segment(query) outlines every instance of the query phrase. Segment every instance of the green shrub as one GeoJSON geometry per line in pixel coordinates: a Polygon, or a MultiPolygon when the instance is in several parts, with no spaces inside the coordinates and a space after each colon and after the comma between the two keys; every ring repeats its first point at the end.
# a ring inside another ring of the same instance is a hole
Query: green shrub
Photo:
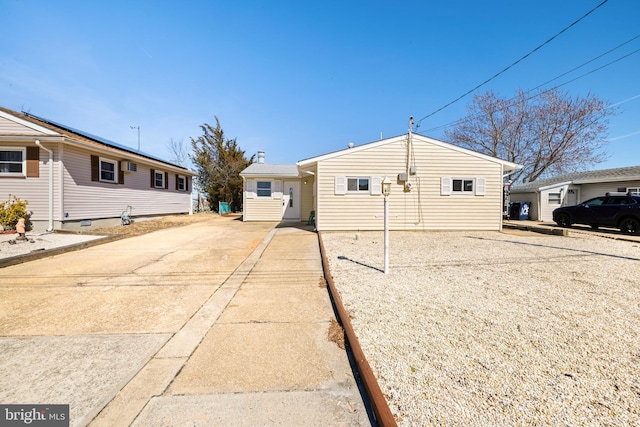
{"type": "Polygon", "coordinates": [[[28,214],[27,209],[28,201],[24,200],[21,200],[15,196],[9,195],[9,199],[4,202],[0,202],[0,223],[4,228],[6,230],[11,230],[15,228],[19,218],[24,218],[28,223],[28,214]]]}

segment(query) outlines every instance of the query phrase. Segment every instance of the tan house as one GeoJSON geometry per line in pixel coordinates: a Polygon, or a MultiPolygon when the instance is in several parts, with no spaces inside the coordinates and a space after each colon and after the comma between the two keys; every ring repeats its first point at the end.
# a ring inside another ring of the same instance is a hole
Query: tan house
{"type": "Polygon", "coordinates": [[[88,229],[104,226],[120,224],[123,211],[130,212],[133,218],[148,217],[191,212],[191,186],[194,173],[185,168],[115,143],[30,114],[0,108],[0,201],[5,201],[12,195],[28,202],[28,210],[32,212],[30,219],[35,231],[59,229],[88,229]]]}
{"type": "Polygon", "coordinates": [[[503,175],[521,166],[417,134],[407,134],[386,139],[299,161],[296,165],[272,165],[264,163],[264,153],[259,153],[258,163],[252,164],[240,174],[244,178],[243,221],[306,221],[313,215],[317,230],[381,230],[383,226],[383,205],[382,182],[386,178],[392,181],[389,203],[389,225],[391,230],[500,230],[502,226],[503,175]]]}
{"type": "Polygon", "coordinates": [[[553,222],[552,212],[557,208],[563,206],[572,206],[592,198],[604,195],[608,192],[630,192],[634,194],[640,194],[640,166],[626,167],[570,173],[550,178],[537,180],[533,182],[514,186],[511,189],[511,201],[516,202],[530,202],[530,207],[528,215],[529,219],[548,222],[553,222]]]}

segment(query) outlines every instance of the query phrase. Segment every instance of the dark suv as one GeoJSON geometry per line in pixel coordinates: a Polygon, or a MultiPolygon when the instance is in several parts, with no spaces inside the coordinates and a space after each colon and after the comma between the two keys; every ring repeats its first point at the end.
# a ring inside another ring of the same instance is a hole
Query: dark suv
{"type": "Polygon", "coordinates": [[[560,207],[553,211],[553,219],[559,226],[568,227],[572,224],[586,224],[596,229],[600,226],[615,227],[620,229],[623,233],[636,235],[640,234],[640,196],[621,193],[608,193],[604,196],[598,197],[590,199],[580,204],[573,206],[560,207]]]}

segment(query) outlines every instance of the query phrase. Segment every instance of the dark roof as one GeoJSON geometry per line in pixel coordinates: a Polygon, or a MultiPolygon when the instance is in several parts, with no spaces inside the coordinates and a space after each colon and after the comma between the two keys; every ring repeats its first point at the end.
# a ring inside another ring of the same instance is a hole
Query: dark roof
{"type": "Polygon", "coordinates": [[[576,184],[589,183],[619,181],[640,180],[640,166],[632,166],[628,167],[616,168],[591,171],[569,173],[549,178],[537,180],[529,183],[511,186],[511,192],[524,192],[537,190],[541,188],[568,182],[576,184]]]}
{"type": "Polygon", "coordinates": [[[87,140],[106,146],[134,154],[146,158],[164,163],[188,171],[186,167],[174,164],[166,160],[148,153],[145,153],[115,142],[63,124],[25,112],[19,113],[6,108],[0,108],[0,110],[15,116],[49,128],[69,137],[87,140]]]}

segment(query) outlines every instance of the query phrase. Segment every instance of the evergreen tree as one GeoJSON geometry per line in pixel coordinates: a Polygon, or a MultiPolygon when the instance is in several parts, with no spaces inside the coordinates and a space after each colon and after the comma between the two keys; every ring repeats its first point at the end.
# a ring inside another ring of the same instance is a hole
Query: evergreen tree
{"type": "Polygon", "coordinates": [[[198,175],[197,179],[199,188],[207,194],[207,199],[212,209],[218,211],[218,202],[228,202],[232,211],[242,209],[243,180],[238,174],[255,161],[253,155],[249,160],[245,156],[245,151],[241,150],[237,143],[236,139],[226,139],[218,118],[215,116],[216,128],[206,123],[200,126],[204,134],[195,139],[191,138],[193,152],[190,156],[198,175]]]}

